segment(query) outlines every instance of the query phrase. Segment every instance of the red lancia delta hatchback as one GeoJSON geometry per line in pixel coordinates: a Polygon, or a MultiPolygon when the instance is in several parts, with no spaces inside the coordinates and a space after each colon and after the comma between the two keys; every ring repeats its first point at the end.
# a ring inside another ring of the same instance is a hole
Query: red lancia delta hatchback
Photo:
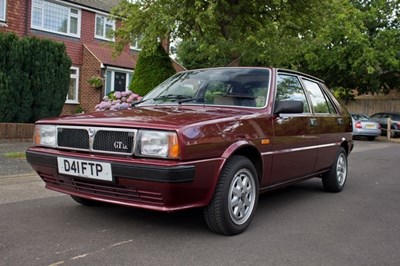
{"type": "Polygon", "coordinates": [[[158,86],[128,110],[99,112],[41,120],[36,123],[34,135],[35,145],[27,150],[27,160],[46,184],[46,188],[68,194],[80,204],[90,205],[99,201],[159,211],[169,212],[192,208],[203,208],[205,220],[209,228],[216,233],[231,235],[243,232],[249,225],[255,213],[259,193],[314,177],[321,178],[324,189],[331,192],[340,192],[345,184],[348,172],[347,158],[353,147],[351,116],[335,99],[321,80],[301,73],[282,69],[244,67],[240,68],[218,68],[194,70],[176,74],[158,86]]]}

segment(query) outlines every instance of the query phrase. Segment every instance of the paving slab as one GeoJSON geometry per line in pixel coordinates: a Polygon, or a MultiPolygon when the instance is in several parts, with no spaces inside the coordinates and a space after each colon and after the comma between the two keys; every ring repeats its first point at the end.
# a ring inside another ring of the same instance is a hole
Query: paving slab
{"type": "Polygon", "coordinates": [[[32,145],[32,141],[0,141],[0,176],[14,176],[26,174],[35,173],[31,167],[27,162],[25,157],[25,153],[26,149],[32,145]],[[10,157],[13,155],[17,157],[14,158],[10,157]]]}

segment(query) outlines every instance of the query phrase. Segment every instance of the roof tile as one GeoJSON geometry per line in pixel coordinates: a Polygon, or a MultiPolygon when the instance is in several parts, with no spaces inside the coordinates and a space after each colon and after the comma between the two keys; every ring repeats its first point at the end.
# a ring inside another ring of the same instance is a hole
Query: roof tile
{"type": "Polygon", "coordinates": [[[65,0],[65,2],[69,2],[92,8],[107,12],[110,12],[112,8],[118,4],[121,0],[65,0]]]}
{"type": "Polygon", "coordinates": [[[89,50],[103,65],[106,65],[118,67],[132,69],[135,67],[137,58],[138,57],[126,52],[122,52],[121,54],[117,56],[113,56],[113,49],[104,45],[104,46],[95,45],[91,44],[84,44],[85,48],[89,50]]]}

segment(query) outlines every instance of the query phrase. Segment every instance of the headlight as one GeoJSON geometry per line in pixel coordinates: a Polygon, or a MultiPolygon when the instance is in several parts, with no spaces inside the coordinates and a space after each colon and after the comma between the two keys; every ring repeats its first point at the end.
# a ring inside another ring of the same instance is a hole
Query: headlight
{"type": "Polygon", "coordinates": [[[54,125],[36,125],[34,130],[34,134],[33,138],[35,145],[39,145],[43,146],[54,147],[56,146],[56,126],[54,125]]]}
{"type": "Polygon", "coordinates": [[[147,130],[141,130],[138,135],[136,155],[140,156],[157,157],[163,158],[178,159],[180,154],[179,146],[176,132],[161,131],[147,130]]]}

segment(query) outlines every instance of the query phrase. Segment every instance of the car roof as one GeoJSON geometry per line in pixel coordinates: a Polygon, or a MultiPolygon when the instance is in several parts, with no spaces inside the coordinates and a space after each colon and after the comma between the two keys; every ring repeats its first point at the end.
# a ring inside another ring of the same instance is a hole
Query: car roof
{"type": "Polygon", "coordinates": [[[205,68],[193,69],[182,71],[183,72],[187,72],[199,70],[214,70],[223,69],[236,68],[247,69],[245,68],[252,69],[265,69],[274,70],[277,72],[281,73],[285,73],[299,75],[315,80],[321,83],[325,84],[324,80],[322,80],[316,77],[306,73],[298,71],[288,69],[280,68],[269,67],[255,66],[237,66],[233,67],[213,67],[205,68]]]}
{"type": "Polygon", "coordinates": [[[317,80],[317,81],[321,83],[325,83],[324,81],[316,77],[309,74],[308,74],[301,72],[293,70],[286,69],[280,68],[275,68],[277,72],[282,73],[286,73],[299,75],[307,77],[311,79],[317,80]]]}

